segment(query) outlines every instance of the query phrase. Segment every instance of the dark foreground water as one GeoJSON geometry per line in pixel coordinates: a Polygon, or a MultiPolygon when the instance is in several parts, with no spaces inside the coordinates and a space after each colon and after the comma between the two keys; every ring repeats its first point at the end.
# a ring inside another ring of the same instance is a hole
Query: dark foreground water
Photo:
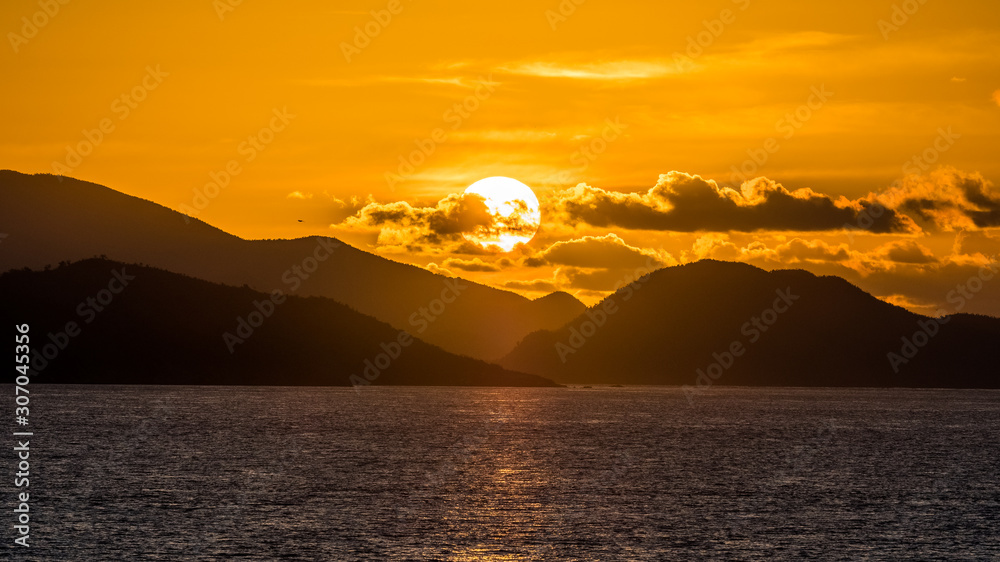
{"type": "Polygon", "coordinates": [[[221,387],[78,387],[33,385],[31,408],[31,550],[11,548],[13,453],[4,456],[5,539],[0,558],[51,560],[473,560],[912,559],[998,559],[1000,547],[1000,392],[974,391],[713,388],[690,404],[677,388],[511,389],[402,388],[325,389],[221,387]]]}

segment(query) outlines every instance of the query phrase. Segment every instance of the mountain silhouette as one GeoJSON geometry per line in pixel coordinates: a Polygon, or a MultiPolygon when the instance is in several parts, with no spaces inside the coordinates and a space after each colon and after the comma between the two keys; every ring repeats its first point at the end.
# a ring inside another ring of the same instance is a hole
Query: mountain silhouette
{"type": "Polygon", "coordinates": [[[553,382],[538,376],[512,372],[479,360],[452,354],[325,297],[274,296],[244,288],[225,286],[153,268],[99,259],[90,259],[45,271],[14,270],[0,275],[4,319],[30,325],[32,366],[40,383],[294,385],[425,385],[554,386],[553,382]]]}
{"type": "Polygon", "coordinates": [[[935,387],[1000,388],[1000,318],[959,314],[936,319],[919,315],[880,300],[838,277],[819,277],[803,270],[778,270],[770,272],[745,264],[706,260],[685,265],[661,269],[618,291],[560,329],[529,334],[500,364],[508,368],[546,376],[560,382],[591,383],[674,384],[706,387],[714,384],[737,385],[935,387]]]}
{"type": "Polygon", "coordinates": [[[141,263],[227,285],[247,285],[264,293],[276,289],[300,296],[321,296],[333,299],[403,330],[423,329],[422,339],[451,352],[493,361],[508,353],[523,336],[540,329],[556,329],[583,312],[587,307],[566,293],[532,301],[517,294],[463,280],[457,282],[414,266],[395,262],[352,247],[332,238],[306,238],[290,240],[245,240],[160,205],[92,183],[45,174],[30,175],[0,170],[0,227],[6,235],[0,255],[0,271],[41,267],[99,256],[127,263],[141,263]],[[440,299],[445,290],[451,303],[440,299]],[[316,253],[328,258],[315,261],[316,253]]]}

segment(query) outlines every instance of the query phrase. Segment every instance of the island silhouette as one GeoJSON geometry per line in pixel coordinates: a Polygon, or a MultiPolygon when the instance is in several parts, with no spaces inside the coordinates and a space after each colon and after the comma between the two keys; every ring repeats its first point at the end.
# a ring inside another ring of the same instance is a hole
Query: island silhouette
{"type": "Polygon", "coordinates": [[[998,388],[1000,319],[966,314],[919,315],[878,299],[841,278],[794,270],[767,271],[747,264],[708,260],[655,270],[589,308],[570,295],[558,291],[537,300],[382,258],[330,237],[248,241],[151,202],[71,178],[0,171],[0,219],[7,233],[0,256],[0,290],[17,298],[4,300],[5,318],[31,318],[34,332],[47,335],[34,353],[32,365],[50,383],[336,385],[392,384],[554,386],[558,383],[682,385],[700,392],[717,385],[940,387],[998,388]]]}

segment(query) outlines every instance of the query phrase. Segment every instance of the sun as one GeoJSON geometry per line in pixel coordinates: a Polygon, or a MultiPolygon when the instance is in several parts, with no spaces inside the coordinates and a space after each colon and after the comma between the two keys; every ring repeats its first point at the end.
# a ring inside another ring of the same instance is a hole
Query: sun
{"type": "Polygon", "coordinates": [[[480,226],[473,231],[464,233],[465,238],[483,247],[496,246],[506,251],[512,250],[516,244],[530,242],[540,226],[540,212],[538,199],[530,187],[519,181],[511,178],[497,176],[480,179],[465,189],[465,195],[477,195],[483,198],[485,204],[493,219],[493,223],[490,227],[480,226]]]}

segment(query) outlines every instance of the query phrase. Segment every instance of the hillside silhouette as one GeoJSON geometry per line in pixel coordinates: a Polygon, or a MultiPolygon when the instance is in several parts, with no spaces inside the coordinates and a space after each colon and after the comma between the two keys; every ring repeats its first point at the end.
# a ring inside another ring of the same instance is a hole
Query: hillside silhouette
{"type": "Polygon", "coordinates": [[[586,306],[567,294],[533,301],[517,294],[466,281],[460,281],[460,297],[432,317],[420,316],[452,283],[448,278],[411,265],[399,263],[360,250],[331,238],[308,238],[289,240],[245,240],[152,202],[124,194],[93,183],[45,174],[30,175],[0,170],[0,224],[7,235],[0,256],[0,272],[28,267],[33,269],[100,256],[127,263],[142,263],[202,279],[235,286],[247,285],[263,292],[279,289],[300,296],[329,297],[405,331],[425,327],[421,338],[448,351],[494,361],[510,351],[523,336],[540,329],[556,329],[583,312],[586,306]],[[316,253],[319,244],[326,244],[319,252],[330,257],[304,276],[293,271],[316,253]]]}
{"type": "Polygon", "coordinates": [[[288,296],[278,304],[269,295],[246,288],[225,286],[145,266],[129,265],[102,259],[91,259],[44,271],[13,270],[0,276],[3,317],[19,324],[29,321],[35,381],[49,383],[282,385],[352,385],[351,374],[377,385],[554,386],[553,382],[536,376],[508,371],[482,361],[452,354],[417,339],[400,346],[400,331],[328,298],[288,296]],[[377,370],[364,373],[370,360],[377,370]],[[227,332],[243,340],[223,339],[227,332]],[[249,327],[239,332],[241,317],[249,327]]]}
{"type": "Polygon", "coordinates": [[[700,384],[818,386],[963,387],[1000,388],[1000,319],[960,314],[938,320],[922,316],[879,300],[838,277],[819,277],[802,270],[766,271],[744,264],[708,260],[655,271],[632,287],[624,288],[561,329],[530,334],[500,363],[507,368],[543,375],[560,382],[696,385],[701,372],[700,384]],[[735,341],[743,348],[739,357],[730,352],[735,341]]]}

